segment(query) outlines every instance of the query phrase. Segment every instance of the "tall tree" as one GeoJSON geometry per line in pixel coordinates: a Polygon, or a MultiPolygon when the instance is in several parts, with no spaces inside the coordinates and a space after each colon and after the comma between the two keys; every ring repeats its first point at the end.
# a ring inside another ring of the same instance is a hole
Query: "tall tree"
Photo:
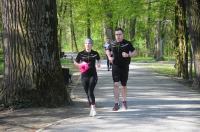
{"type": "Polygon", "coordinates": [[[1,94],[1,98],[5,104],[10,105],[15,105],[19,103],[29,103],[33,105],[46,106],[56,106],[64,104],[69,97],[65,88],[63,75],[59,58],[59,53],[57,37],[57,19],[56,4],[56,0],[42,0],[38,1],[16,0],[2,0],[1,2],[3,9],[2,8],[3,18],[3,29],[4,27],[3,37],[5,61],[4,85],[1,94]]]}
{"type": "Polygon", "coordinates": [[[130,38],[130,40],[133,41],[135,36],[136,28],[136,19],[137,21],[136,17],[134,17],[130,19],[130,28],[129,26],[130,30],[129,32],[130,38]]]}
{"type": "Polygon", "coordinates": [[[112,6],[111,0],[103,0],[102,3],[103,10],[104,16],[104,39],[109,38],[112,40],[114,39],[113,34],[113,27],[112,16],[113,16],[111,8],[112,7],[111,4],[112,6]]]}
{"type": "Polygon", "coordinates": [[[177,0],[175,10],[175,27],[176,35],[175,44],[177,48],[176,55],[176,63],[177,75],[182,78],[187,79],[189,78],[188,69],[188,38],[187,33],[186,16],[186,8],[184,3],[183,0],[177,0]]]}
{"type": "Polygon", "coordinates": [[[200,1],[198,0],[185,0],[185,5],[187,5],[188,16],[189,20],[189,32],[191,40],[193,53],[194,59],[195,71],[195,75],[194,86],[198,88],[200,88],[200,25],[199,27],[200,19],[200,13],[199,15],[200,9],[200,1]]]}
{"type": "Polygon", "coordinates": [[[159,11],[158,15],[159,15],[157,22],[156,29],[156,35],[155,52],[155,56],[154,56],[157,61],[164,60],[164,56],[166,44],[167,40],[166,41],[167,37],[167,33],[168,29],[170,26],[171,21],[168,17],[167,19],[167,14],[169,9],[167,8],[169,7],[168,2],[164,1],[165,2],[159,2],[159,11]]]}
{"type": "MultiPolygon", "coordinates": [[[[150,34],[151,30],[150,32],[151,28],[150,26],[152,25],[150,25],[151,21],[151,0],[148,0],[148,7],[147,12],[148,10],[147,23],[147,30],[145,35],[146,39],[146,48],[149,52],[150,48],[150,34]]],[[[147,57],[149,54],[148,52],[147,57]]]]}
{"type": "Polygon", "coordinates": [[[66,27],[66,23],[65,25],[66,18],[65,20],[67,12],[67,7],[68,5],[66,1],[62,0],[58,0],[57,2],[58,12],[57,10],[58,22],[58,42],[60,53],[62,50],[62,46],[64,30],[66,27]]]}
{"type": "Polygon", "coordinates": [[[72,0],[70,0],[69,7],[70,20],[70,24],[71,38],[72,51],[74,51],[74,45],[75,47],[75,51],[78,52],[78,47],[76,42],[76,38],[75,29],[73,17],[73,11],[72,0]]]}

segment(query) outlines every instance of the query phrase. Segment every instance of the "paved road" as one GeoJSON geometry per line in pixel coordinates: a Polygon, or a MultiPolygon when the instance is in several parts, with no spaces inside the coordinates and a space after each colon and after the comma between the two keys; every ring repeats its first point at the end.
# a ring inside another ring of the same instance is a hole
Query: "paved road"
{"type": "Polygon", "coordinates": [[[39,131],[52,132],[56,131],[79,132],[200,132],[200,94],[196,91],[192,90],[189,88],[170,79],[170,78],[153,73],[147,70],[142,66],[145,64],[137,64],[133,63],[135,64],[131,64],[128,85],[128,110],[124,111],[112,112],[113,102],[113,89],[111,76],[111,72],[107,72],[105,65],[98,71],[99,79],[98,84],[95,91],[96,96],[97,108],[98,115],[95,117],[89,117],[89,109],[85,102],[86,102],[85,95],[82,88],[78,87],[73,90],[74,99],[75,103],[75,110],[76,116],[55,122],[50,125],[44,129],[40,129],[39,131]]]}

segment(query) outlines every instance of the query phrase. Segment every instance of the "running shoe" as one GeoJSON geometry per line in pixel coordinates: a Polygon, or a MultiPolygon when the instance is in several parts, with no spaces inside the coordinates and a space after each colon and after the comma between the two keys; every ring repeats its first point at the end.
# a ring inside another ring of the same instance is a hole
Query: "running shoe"
{"type": "Polygon", "coordinates": [[[122,108],[123,110],[127,110],[127,103],[128,102],[124,101],[122,103],[122,108]]]}
{"type": "Polygon", "coordinates": [[[88,115],[93,117],[97,114],[96,111],[95,105],[91,105],[90,114],[88,115]]]}
{"type": "Polygon", "coordinates": [[[119,109],[120,108],[118,103],[115,103],[114,108],[113,106],[113,111],[118,111],[119,109]]]}

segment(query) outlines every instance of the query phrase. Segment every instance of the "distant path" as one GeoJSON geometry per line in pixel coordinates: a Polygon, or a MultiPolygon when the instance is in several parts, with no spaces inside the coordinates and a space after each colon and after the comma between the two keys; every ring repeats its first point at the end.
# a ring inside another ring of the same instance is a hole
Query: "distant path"
{"type": "Polygon", "coordinates": [[[69,118],[56,122],[49,126],[44,129],[39,130],[41,131],[50,132],[58,131],[77,132],[200,132],[200,94],[196,91],[194,91],[170,79],[170,78],[158,75],[143,68],[143,64],[139,64],[135,63],[131,64],[128,85],[128,110],[126,111],[112,112],[113,102],[113,86],[111,76],[111,72],[106,71],[105,61],[104,64],[98,72],[99,78],[95,93],[96,95],[97,109],[98,115],[95,117],[89,117],[89,109],[85,102],[86,102],[85,95],[82,88],[80,87],[74,89],[73,92],[75,98],[74,100],[77,107],[74,112],[76,116],[69,118]]]}

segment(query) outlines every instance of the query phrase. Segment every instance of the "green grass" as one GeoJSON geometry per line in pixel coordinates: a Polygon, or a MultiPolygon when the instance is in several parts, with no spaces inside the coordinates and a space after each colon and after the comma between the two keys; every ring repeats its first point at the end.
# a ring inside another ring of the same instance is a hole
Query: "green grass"
{"type": "Polygon", "coordinates": [[[145,67],[150,69],[155,72],[163,75],[172,76],[176,76],[176,69],[174,67],[174,63],[171,62],[174,62],[174,58],[170,57],[164,57],[165,59],[165,61],[163,61],[159,62],[155,61],[153,57],[136,57],[132,59],[133,62],[142,63],[150,63],[146,65],[144,65],[145,67]]]}
{"type": "Polygon", "coordinates": [[[155,72],[163,75],[172,76],[176,76],[176,69],[175,69],[173,64],[164,64],[156,63],[152,63],[149,67],[151,70],[155,72]]]}
{"type": "Polygon", "coordinates": [[[157,73],[160,74],[167,76],[174,76],[172,77],[176,76],[176,69],[174,68],[174,64],[167,62],[169,61],[165,61],[161,63],[161,62],[146,63],[146,64],[141,67],[144,67],[151,70],[152,71],[157,73]]]}
{"type": "Polygon", "coordinates": [[[137,62],[150,63],[155,62],[154,58],[152,57],[136,57],[132,58],[132,61],[137,62]]]}
{"type": "MultiPolygon", "coordinates": [[[[156,62],[154,58],[152,57],[134,57],[132,60],[132,61],[137,62],[149,63],[156,62]]],[[[171,57],[164,57],[164,61],[175,61],[175,58],[171,57]]]]}

